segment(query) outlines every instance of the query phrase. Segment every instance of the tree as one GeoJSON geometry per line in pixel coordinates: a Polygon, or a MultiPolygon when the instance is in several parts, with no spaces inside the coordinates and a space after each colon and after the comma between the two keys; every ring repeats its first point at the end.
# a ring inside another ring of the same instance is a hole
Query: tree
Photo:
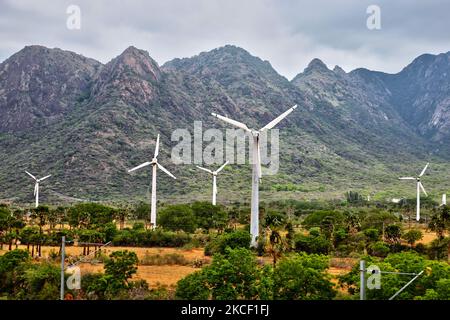
{"type": "Polygon", "coordinates": [[[68,216],[68,221],[70,226],[72,227],[87,228],[85,229],[96,227],[113,221],[117,210],[111,207],[96,203],[81,203],[73,206],[69,209],[68,216]]]}
{"type": "Polygon", "coordinates": [[[257,293],[254,286],[259,275],[258,266],[254,254],[247,249],[243,248],[232,249],[228,248],[225,254],[218,254],[214,255],[211,265],[204,268],[204,274],[207,282],[207,286],[211,289],[211,299],[220,300],[253,299],[257,297],[257,293]]]}
{"type": "Polygon", "coordinates": [[[136,253],[129,251],[126,250],[122,251],[116,251],[110,254],[109,259],[105,263],[105,275],[109,275],[117,281],[125,286],[128,284],[128,279],[130,279],[137,271],[138,258],[136,253]]]}
{"type": "Polygon", "coordinates": [[[30,257],[27,251],[23,250],[16,249],[11,251],[7,252],[2,256],[0,256],[0,293],[5,293],[9,295],[14,295],[19,288],[21,270],[21,266],[26,263],[30,262],[30,257]]]}
{"type": "Polygon", "coordinates": [[[331,248],[331,242],[319,232],[313,228],[309,235],[297,234],[294,239],[295,247],[295,251],[301,251],[312,254],[314,253],[319,254],[328,254],[331,248]]]}
{"type": "Polygon", "coordinates": [[[218,205],[213,205],[209,202],[194,202],[191,206],[195,219],[197,226],[206,230],[208,230],[212,228],[216,228],[222,231],[226,225],[228,218],[227,214],[224,210],[222,206],[218,205]]]}
{"type": "Polygon", "coordinates": [[[24,271],[23,278],[24,282],[22,292],[18,295],[24,299],[37,300],[55,300],[59,298],[60,282],[60,268],[48,262],[37,264],[29,264],[28,268],[24,271]]]}
{"type": "Polygon", "coordinates": [[[423,232],[417,229],[412,229],[410,230],[404,234],[403,234],[402,238],[409,244],[413,247],[415,243],[423,238],[423,232]]]}
{"type": "Polygon", "coordinates": [[[253,253],[249,250],[244,248],[239,248],[233,249],[227,248],[225,254],[214,254],[212,263],[201,270],[188,276],[177,283],[176,297],[183,299],[205,299],[210,298],[214,300],[259,299],[268,299],[272,297],[271,278],[271,267],[260,268],[253,253]]]}
{"type": "Polygon", "coordinates": [[[450,227],[450,206],[445,205],[447,206],[442,206],[437,209],[435,209],[429,223],[429,229],[435,232],[439,239],[443,239],[445,235],[445,231],[450,227]]]}
{"type": "Polygon", "coordinates": [[[281,235],[281,230],[284,223],[284,217],[277,212],[272,211],[267,214],[265,218],[264,225],[266,228],[266,232],[268,235],[268,246],[267,244],[269,255],[270,253],[272,257],[273,265],[275,266],[278,258],[281,256],[282,252],[286,249],[287,245],[281,235]]]}
{"type": "Polygon", "coordinates": [[[402,235],[402,231],[401,226],[393,224],[392,225],[388,225],[385,229],[385,236],[387,241],[392,244],[398,244],[400,241],[402,235]]]}
{"type": "Polygon", "coordinates": [[[351,204],[360,204],[365,201],[364,200],[362,196],[357,192],[353,191],[349,191],[345,194],[347,202],[351,204]]]}
{"type": "Polygon", "coordinates": [[[251,237],[250,233],[244,230],[235,230],[237,231],[230,232],[220,235],[214,239],[205,246],[205,255],[211,255],[217,253],[225,254],[227,248],[235,249],[236,248],[250,248],[251,237]]]}
{"type": "Polygon", "coordinates": [[[309,255],[305,253],[301,253],[288,256],[282,259],[274,270],[273,277],[274,299],[293,300],[303,300],[332,299],[336,294],[329,276],[326,272],[328,265],[328,257],[314,254],[309,255]]]}
{"type": "Polygon", "coordinates": [[[171,205],[163,209],[159,212],[158,221],[159,225],[167,229],[175,231],[182,230],[191,233],[193,233],[197,227],[196,220],[194,216],[193,210],[187,205],[171,205]]]}
{"type": "Polygon", "coordinates": [[[192,273],[177,282],[175,297],[178,299],[187,300],[207,300],[210,295],[210,291],[207,285],[206,277],[202,271],[199,271],[192,273]]]}

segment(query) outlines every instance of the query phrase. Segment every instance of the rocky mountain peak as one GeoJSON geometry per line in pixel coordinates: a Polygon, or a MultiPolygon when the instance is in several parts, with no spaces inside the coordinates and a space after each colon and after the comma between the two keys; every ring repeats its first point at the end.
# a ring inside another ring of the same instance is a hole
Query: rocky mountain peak
{"type": "Polygon", "coordinates": [[[305,68],[304,73],[315,71],[320,71],[318,72],[325,71],[330,71],[326,65],[323,61],[317,58],[315,58],[308,64],[309,65],[305,68]]]}
{"type": "Polygon", "coordinates": [[[138,49],[136,47],[130,46],[118,56],[105,65],[96,77],[92,93],[97,105],[105,103],[111,96],[119,97],[123,101],[132,105],[147,104],[157,96],[157,84],[161,79],[162,73],[156,61],[152,59],[147,51],[138,49]]]}
{"type": "Polygon", "coordinates": [[[33,45],[26,47],[3,62],[0,66],[0,110],[1,114],[0,121],[0,132],[22,130],[38,124],[47,123],[55,120],[70,109],[89,89],[91,80],[102,64],[97,61],[84,57],[73,52],[33,45]]]}

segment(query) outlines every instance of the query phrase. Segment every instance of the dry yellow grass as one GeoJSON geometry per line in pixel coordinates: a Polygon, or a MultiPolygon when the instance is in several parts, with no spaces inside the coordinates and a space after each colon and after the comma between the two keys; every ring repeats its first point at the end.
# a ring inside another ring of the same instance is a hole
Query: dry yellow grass
{"type": "MultiPolygon", "coordinates": [[[[155,266],[139,265],[137,273],[133,278],[135,280],[141,279],[146,280],[151,287],[156,287],[158,284],[170,286],[174,285],[181,279],[189,274],[200,269],[190,266],[168,265],[155,266]]],[[[123,250],[127,250],[135,252],[140,260],[147,254],[152,255],[160,254],[161,255],[176,253],[183,255],[188,260],[193,261],[196,259],[204,259],[209,260],[210,258],[204,256],[203,249],[196,249],[188,250],[177,248],[146,248],[124,247],[106,247],[102,249],[102,253],[108,255],[115,251],[123,250]]],[[[81,273],[88,273],[103,272],[103,264],[81,263],[79,265],[81,269],[81,273]]],[[[66,248],[66,254],[73,256],[81,255],[83,250],[81,247],[76,247],[70,246],[66,248]]],[[[46,247],[42,247],[42,255],[45,259],[51,251],[58,252],[60,248],[56,247],[46,247]]],[[[0,255],[1,255],[7,252],[8,247],[4,245],[4,250],[0,250],[0,255]]],[[[26,246],[19,246],[20,249],[26,249],[26,246]]]]}

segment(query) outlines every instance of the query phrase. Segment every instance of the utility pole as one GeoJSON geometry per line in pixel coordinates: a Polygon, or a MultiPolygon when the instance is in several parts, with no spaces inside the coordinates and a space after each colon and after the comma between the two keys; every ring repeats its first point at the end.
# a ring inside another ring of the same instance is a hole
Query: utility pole
{"type": "Polygon", "coordinates": [[[64,275],[65,259],[65,236],[62,236],[61,251],[61,275],[60,294],[60,300],[64,300],[64,296],[65,282],[64,284],[65,279],[64,275]]]}
{"type": "Polygon", "coordinates": [[[366,261],[362,260],[360,262],[360,300],[365,300],[366,298],[366,269],[365,262],[366,261]]]}

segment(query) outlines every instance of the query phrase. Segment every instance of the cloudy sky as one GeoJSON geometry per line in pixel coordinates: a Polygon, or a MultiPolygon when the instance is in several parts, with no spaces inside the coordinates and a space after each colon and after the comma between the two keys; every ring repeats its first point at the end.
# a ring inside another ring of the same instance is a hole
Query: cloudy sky
{"type": "Polygon", "coordinates": [[[405,0],[387,1],[369,0],[311,1],[289,0],[170,0],[163,1],[135,0],[120,1],[115,0],[0,0],[0,62],[27,45],[36,44],[70,50],[106,62],[118,55],[130,44],[145,50],[160,64],[177,57],[188,57],[230,43],[244,48],[252,54],[269,61],[278,72],[290,79],[296,74],[302,71],[313,58],[319,58],[331,68],[338,64],[347,71],[360,67],[394,73],[399,71],[414,58],[423,53],[438,53],[450,51],[450,2],[445,3],[441,0],[405,0]],[[369,15],[366,11],[369,5],[378,5],[381,10],[381,30],[371,30],[366,26],[369,15]],[[77,5],[81,12],[81,29],[70,30],[67,26],[67,8],[71,5],[77,5]]]}

